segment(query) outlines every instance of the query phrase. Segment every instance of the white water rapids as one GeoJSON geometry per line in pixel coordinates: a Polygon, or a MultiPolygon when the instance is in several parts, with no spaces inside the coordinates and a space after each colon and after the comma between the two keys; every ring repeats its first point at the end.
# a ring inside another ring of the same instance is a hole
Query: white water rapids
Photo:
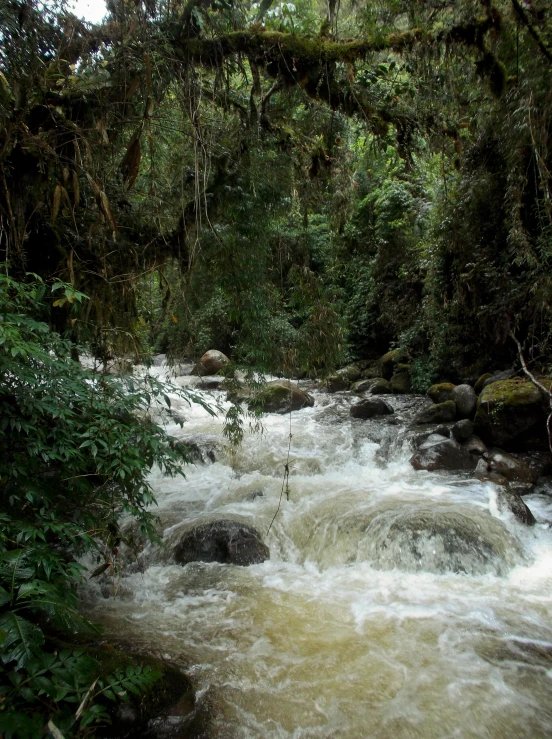
{"type": "Polygon", "coordinates": [[[116,597],[102,597],[100,583],[91,583],[87,603],[88,616],[105,625],[107,634],[181,665],[192,680],[207,718],[205,737],[319,738],[550,737],[552,733],[552,532],[545,522],[552,519],[552,500],[541,494],[524,498],[539,522],[533,529],[498,514],[493,485],[453,474],[417,472],[407,463],[410,453],[401,422],[415,399],[397,396],[387,398],[397,411],[398,426],[384,418],[368,421],[349,418],[350,396],[315,393],[315,407],[291,414],[290,500],[285,499],[269,535],[265,535],[279,503],[290,430],[290,415],[265,415],[263,435],[249,435],[232,459],[223,451],[222,418],[213,418],[200,408],[181,406],[185,426],[168,425],[172,436],[219,444],[214,463],[188,466],[185,479],[152,475],[166,550],[150,546],[142,556],[143,566],[123,575],[116,597]],[[184,524],[231,518],[255,527],[272,551],[269,562],[248,567],[197,562],[181,567],[170,562],[171,548],[184,524]]]}

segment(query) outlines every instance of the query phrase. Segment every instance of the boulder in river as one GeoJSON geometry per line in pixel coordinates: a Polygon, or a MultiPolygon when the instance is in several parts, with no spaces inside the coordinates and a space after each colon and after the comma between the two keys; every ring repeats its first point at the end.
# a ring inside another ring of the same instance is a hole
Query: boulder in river
{"type": "Polygon", "coordinates": [[[410,391],[410,384],[409,365],[403,364],[399,364],[396,368],[389,382],[392,393],[397,394],[408,394],[410,391]]]}
{"type": "Polygon", "coordinates": [[[360,418],[367,419],[376,416],[393,414],[394,410],[386,401],[379,397],[370,397],[359,401],[350,407],[350,415],[355,418],[360,418]]]}
{"type": "Polygon", "coordinates": [[[439,423],[446,423],[454,420],[456,416],[456,406],[453,400],[449,400],[447,401],[431,405],[418,413],[414,419],[414,424],[439,423]]]}
{"type": "Polygon", "coordinates": [[[395,372],[398,365],[407,363],[409,358],[405,349],[394,349],[382,356],[380,360],[381,372],[382,375],[385,379],[390,380],[395,372]]]}
{"type": "Polygon", "coordinates": [[[467,451],[473,455],[480,456],[484,455],[488,451],[486,446],[480,438],[473,434],[463,443],[463,448],[467,451]]]}
{"type": "Polygon", "coordinates": [[[477,402],[477,396],[474,389],[469,384],[463,384],[454,387],[452,393],[452,400],[455,401],[457,409],[457,414],[460,419],[472,419],[475,413],[477,402]]]}
{"type": "Polygon", "coordinates": [[[286,413],[292,410],[297,410],[307,407],[311,407],[315,404],[313,397],[299,388],[296,384],[288,380],[282,380],[269,381],[264,387],[259,390],[249,402],[251,407],[260,408],[263,412],[286,413]]]}
{"type": "Polygon", "coordinates": [[[497,506],[501,512],[508,510],[520,521],[525,524],[531,526],[535,525],[536,521],[530,509],[523,500],[520,495],[506,488],[499,488],[497,491],[497,506]]]}
{"type": "Polygon", "coordinates": [[[391,394],[391,390],[390,383],[383,378],[377,377],[379,378],[364,379],[354,383],[350,389],[356,394],[361,394],[365,392],[369,392],[373,395],[386,394],[391,394]]]}
{"type": "Polygon", "coordinates": [[[221,519],[198,525],[186,531],[175,546],[173,554],[176,563],[183,565],[193,561],[214,562],[244,566],[261,563],[270,558],[270,551],[254,528],[233,520],[221,519]]]}
{"type": "Polygon", "coordinates": [[[486,458],[489,471],[495,472],[505,477],[508,481],[523,482],[534,484],[537,481],[538,475],[535,470],[518,458],[498,450],[490,450],[486,458]]]}
{"type": "Polygon", "coordinates": [[[420,446],[411,458],[410,462],[413,467],[418,470],[427,470],[431,471],[440,470],[474,470],[478,461],[455,440],[447,438],[437,434],[431,434],[420,446]]]}
{"type": "Polygon", "coordinates": [[[193,372],[201,377],[208,375],[213,375],[220,371],[229,362],[229,358],[221,352],[217,350],[208,350],[200,359],[193,372]]]}
{"type": "Polygon", "coordinates": [[[547,411],[545,402],[540,390],[527,380],[518,378],[494,382],[484,388],[479,396],[475,418],[475,431],[487,445],[500,447],[508,451],[528,451],[548,448],[548,440],[546,428],[547,411]]]}
{"type": "Polygon", "coordinates": [[[459,442],[463,442],[473,435],[474,427],[473,423],[467,419],[462,419],[454,424],[451,429],[451,433],[454,439],[459,442]]]}
{"type": "Polygon", "coordinates": [[[454,400],[453,393],[455,386],[453,383],[447,382],[441,382],[431,386],[427,392],[428,397],[436,404],[440,404],[444,402],[454,400]]]}
{"type": "Polygon", "coordinates": [[[325,386],[328,392],[332,393],[341,391],[345,391],[349,389],[351,385],[351,381],[345,374],[335,373],[327,377],[325,381],[325,386]]]}

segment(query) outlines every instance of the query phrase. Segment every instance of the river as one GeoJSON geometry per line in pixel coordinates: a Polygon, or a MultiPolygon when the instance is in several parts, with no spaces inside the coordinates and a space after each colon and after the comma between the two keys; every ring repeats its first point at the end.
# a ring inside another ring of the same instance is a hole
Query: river
{"type": "MultiPolygon", "coordinates": [[[[531,529],[498,512],[494,486],[463,475],[414,471],[411,467],[408,422],[422,401],[412,396],[387,396],[397,419],[362,420],[349,418],[349,395],[315,392],[315,406],[285,415],[265,415],[263,434],[248,434],[236,454],[225,452],[221,418],[174,398],[172,406],[186,418],[183,427],[169,421],[168,432],[215,449],[215,463],[188,465],[185,480],[151,473],[165,549],[149,545],[141,556],[139,568],[130,562],[113,598],[106,583],[91,582],[85,601],[89,617],[104,624],[107,634],[181,665],[193,681],[206,722],[206,737],[331,738],[552,737],[552,530],[552,499],[541,493],[524,498],[539,522],[531,529]],[[171,548],[186,525],[228,517],[256,527],[271,550],[270,560],[250,567],[200,563],[179,566],[170,562],[171,548]],[[281,493],[290,433],[289,500],[281,493]],[[266,534],[282,497],[279,514],[266,534]]],[[[204,394],[225,404],[222,393],[204,394]]]]}

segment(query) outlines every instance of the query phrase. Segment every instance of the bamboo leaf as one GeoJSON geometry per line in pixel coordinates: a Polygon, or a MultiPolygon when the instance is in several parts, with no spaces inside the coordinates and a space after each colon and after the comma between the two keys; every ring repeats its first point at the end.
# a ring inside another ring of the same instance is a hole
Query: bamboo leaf
{"type": "Polygon", "coordinates": [[[112,226],[114,232],[118,231],[117,230],[117,225],[112,212],[108,198],[104,191],[100,189],[99,196],[99,201],[100,207],[106,218],[112,226]]]}
{"type": "Polygon", "coordinates": [[[59,183],[55,186],[54,190],[52,204],[52,212],[51,219],[53,225],[56,220],[59,210],[61,199],[61,193],[62,187],[59,183]]]}
{"type": "Polygon", "coordinates": [[[124,180],[127,184],[128,189],[131,189],[138,175],[140,166],[141,156],[141,148],[140,144],[141,126],[133,135],[122,161],[121,162],[120,169],[124,180]]]}

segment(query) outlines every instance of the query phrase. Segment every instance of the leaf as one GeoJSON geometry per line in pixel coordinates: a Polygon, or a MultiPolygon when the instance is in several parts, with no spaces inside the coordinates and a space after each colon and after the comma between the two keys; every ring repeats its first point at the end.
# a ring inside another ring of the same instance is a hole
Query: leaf
{"type": "Polygon", "coordinates": [[[118,230],[107,196],[102,189],[99,193],[99,201],[100,207],[104,215],[111,225],[114,232],[118,230]]]}
{"type": "Polygon", "coordinates": [[[44,637],[42,631],[35,625],[10,611],[0,615],[0,628],[4,630],[7,635],[1,649],[2,660],[5,664],[14,661],[16,662],[18,668],[24,667],[28,661],[36,655],[40,653],[40,648],[44,641],[44,637]]]}
{"type": "Polygon", "coordinates": [[[54,190],[52,202],[52,212],[51,219],[53,225],[56,220],[59,210],[61,199],[61,194],[62,187],[59,183],[55,186],[54,190]]]}
{"type": "Polygon", "coordinates": [[[109,145],[109,138],[104,124],[102,120],[98,119],[96,122],[96,126],[102,137],[103,142],[107,145],[109,145]]]}
{"type": "Polygon", "coordinates": [[[141,156],[141,148],[140,144],[141,126],[133,135],[120,165],[120,170],[129,190],[131,189],[138,175],[140,166],[141,156]]]}
{"type": "Polygon", "coordinates": [[[89,182],[94,195],[97,197],[99,197],[101,190],[101,189],[98,184],[91,176],[88,172],[85,172],[85,175],[88,181],[89,182]]]}

